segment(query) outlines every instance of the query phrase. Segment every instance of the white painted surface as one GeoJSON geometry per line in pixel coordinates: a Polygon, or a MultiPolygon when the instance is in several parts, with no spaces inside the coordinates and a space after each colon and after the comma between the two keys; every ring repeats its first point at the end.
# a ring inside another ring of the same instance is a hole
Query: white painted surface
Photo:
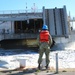
{"type": "Polygon", "coordinates": [[[1,21],[0,24],[1,22],[0,27],[0,33],[4,33],[3,30],[5,30],[5,33],[11,33],[11,21],[6,21],[2,23],[1,21]]]}

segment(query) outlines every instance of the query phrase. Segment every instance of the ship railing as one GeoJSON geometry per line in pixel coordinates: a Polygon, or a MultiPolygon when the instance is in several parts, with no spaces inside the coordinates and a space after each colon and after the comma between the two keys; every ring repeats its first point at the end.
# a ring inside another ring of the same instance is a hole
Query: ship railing
{"type": "Polygon", "coordinates": [[[30,33],[26,33],[14,34],[10,34],[6,33],[8,34],[4,33],[6,34],[0,34],[0,42],[1,40],[12,39],[26,39],[37,38],[38,34],[30,33]]]}
{"type": "Polygon", "coordinates": [[[30,9],[25,10],[27,9],[23,10],[8,10],[0,11],[0,14],[12,14],[25,13],[37,13],[42,12],[42,9],[38,9],[34,10],[30,9]]]}

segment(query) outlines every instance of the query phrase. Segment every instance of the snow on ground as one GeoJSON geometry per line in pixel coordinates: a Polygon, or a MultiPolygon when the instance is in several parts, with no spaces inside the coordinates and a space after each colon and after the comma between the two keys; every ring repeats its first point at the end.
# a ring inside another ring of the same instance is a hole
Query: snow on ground
{"type": "Polygon", "coordinates": [[[75,50],[75,42],[74,41],[69,43],[65,46],[66,51],[67,50],[75,50]]]}
{"type": "MultiPolygon", "coordinates": [[[[0,54],[0,70],[6,70],[19,68],[20,66],[24,66],[29,68],[29,67],[33,68],[31,67],[37,67],[38,65],[38,63],[37,63],[39,55],[38,52],[35,52],[31,51],[33,52],[27,51],[22,50],[24,51],[20,53],[21,52],[18,53],[12,50],[11,52],[11,50],[7,50],[7,53],[6,51],[4,52],[5,51],[1,49],[0,54]]],[[[49,63],[50,67],[51,67],[55,69],[56,67],[56,53],[58,53],[58,64],[59,68],[75,68],[75,50],[59,50],[57,51],[51,51],[50,54],[50,65],[49,63]]],[[[45,57],[45,55],[43,55],[43,60],[45,57]]]]}

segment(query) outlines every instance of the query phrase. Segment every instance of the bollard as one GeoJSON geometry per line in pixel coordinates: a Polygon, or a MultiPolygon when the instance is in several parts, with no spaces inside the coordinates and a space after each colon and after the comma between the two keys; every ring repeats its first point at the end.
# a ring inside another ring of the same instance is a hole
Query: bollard
{"type": "Polygon", "coordinates": [[[58,53],[56,53],[56,73],[58,73],[58,53]]]}

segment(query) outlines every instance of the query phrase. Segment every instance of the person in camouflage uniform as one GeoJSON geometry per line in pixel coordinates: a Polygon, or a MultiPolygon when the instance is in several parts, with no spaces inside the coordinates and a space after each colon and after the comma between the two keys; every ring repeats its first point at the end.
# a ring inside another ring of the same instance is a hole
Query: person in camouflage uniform
{"type": "Polygon", "coordinates": [[[48,26],[47,25],[43,25],[42,30],[41,32],[40,30],[40,33],[37,39],[38,40],[39,48],[39,54],[38,65],[38,69],[40,69],[40,65],[42,61],[42,58],[44,52],[46,56],[46,68],[47,70],[50,60],[49,59],[50,47],[52,43],[52,38],[50,34],[49,35],[48,26]]]}

